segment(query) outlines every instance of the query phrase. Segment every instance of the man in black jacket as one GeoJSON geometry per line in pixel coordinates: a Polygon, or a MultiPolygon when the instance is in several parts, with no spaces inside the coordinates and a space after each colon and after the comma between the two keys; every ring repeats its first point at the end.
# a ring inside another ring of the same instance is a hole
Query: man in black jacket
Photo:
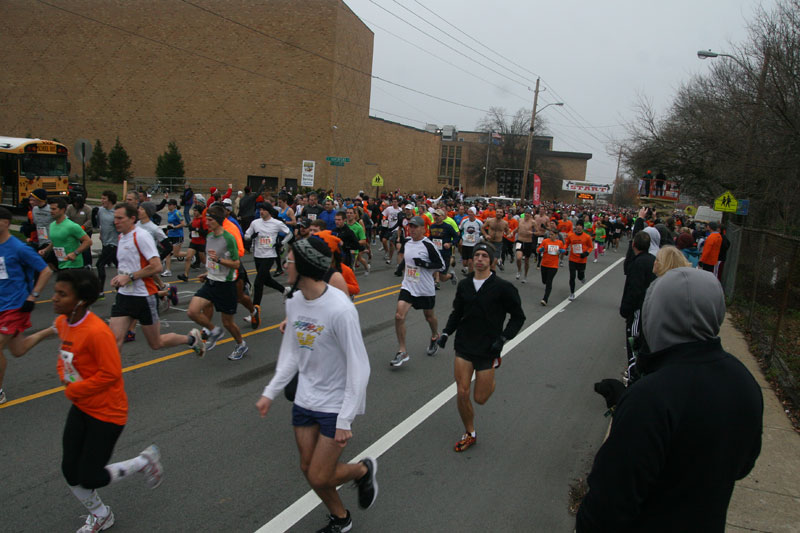
{"type": "Polygon", "coordinates": [[[646,296],[642,309],[643,331],[651,352],[640,354],[638,365],[644,376],[626,390],[617,405],[609,437],[597,453],[588,481],[589,490],[580,506],[576,523],[577,532],[724,532],[726,523],[726,514],[735,482],[750,473],[760,452],[764,402],[758,384],[743,364],[722,349],[718,334],[725,315],[724,293],[713,274],[692,268],[682,267],[671,270],[655,281],[646,296]]]}
{"type": "Polygon", "coordinates": [[[247,185],[244,190],[244,194],[239,203],[239,219],[242,231],[246,232],[255,217],[256,199],[257,201],[258,194],[252,191],[253,190],[247,185]]]}
{"type": "Polygon", "coordinates": [[[471,380],[475,373],[474,400],[479,404],[485,404],[495,389],[494,370],[500,366],[502,349],[505,342],[517,335],[525,320],[518,291],[513,284],[500,278],[491,270],[494,254],[492,244],[480,243],[474,247],[473,258],[474,272],[459,282],[451,314],[438,342],[440,347],[444,347],[449,336],[456,330],[454,374],[457,386],[457,402],[458,410],[465,427],[465,433],[454,449],[458,452],[464,451],[477,441],[474,425],[474,412],[470,399],[471,380]],[[507,324],[503,327],[507,313],[510,317],[507,324]]]}
{"type": "Polygon", "coordinates": [[[628,380],[635,379],[635,372],[633,368],[635,361],[634,350],[641,349],[640,332],[640,312],[648,288],[656,277],[653,271],[655,257],[648,252],[651,240],[647,232],[641,230],[633,237],[632,249],[634,254],[626,273],[626,279],[620,306],[620,314],[626,321],[626,344],[628,359],[628,380]]]}

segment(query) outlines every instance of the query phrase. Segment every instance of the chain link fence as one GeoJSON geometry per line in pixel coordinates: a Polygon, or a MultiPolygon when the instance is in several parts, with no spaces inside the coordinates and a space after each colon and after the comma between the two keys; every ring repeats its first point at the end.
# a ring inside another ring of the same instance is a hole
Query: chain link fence
{"type": "Polygon", "coordinates": [[[745,228],[731,224],[727,234],[731,244],[723,270],[722,281],[729,304],[737,317],[739,324],[750,338],[754,354],[763,359],[767,375],[777,381],[796,406],[800,407],[800,239],[768,230],[745,228]]]}

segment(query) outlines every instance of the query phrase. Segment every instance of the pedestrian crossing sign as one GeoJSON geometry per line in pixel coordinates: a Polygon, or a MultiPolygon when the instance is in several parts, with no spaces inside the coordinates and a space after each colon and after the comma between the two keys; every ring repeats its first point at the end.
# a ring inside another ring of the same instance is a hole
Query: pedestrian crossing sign
{"type": "Polygon", "coordinates": [[[736,213],[738,204],[737,200],[730,191],[727,191],[717,198],[714,203],[714,210],[718,211],[736,213]]]}
{"type": "Polygon", "coordinates": [[[380,187],[384,186],[384,181],[381,175],[380,174],[376,174],[373,178],[371,184],[374,187],[380,187]]]}

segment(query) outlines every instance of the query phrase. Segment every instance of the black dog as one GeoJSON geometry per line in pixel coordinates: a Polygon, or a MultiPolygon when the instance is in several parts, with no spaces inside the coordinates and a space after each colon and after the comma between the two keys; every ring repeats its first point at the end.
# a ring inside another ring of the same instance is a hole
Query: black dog
{"type": "Polygon", "coordinates": [[[606,404],[608,409],[614,408],[626,389],[626,387],[620,380],[608,378],[594,384],[594,390],[605,398],[606,404]]]}

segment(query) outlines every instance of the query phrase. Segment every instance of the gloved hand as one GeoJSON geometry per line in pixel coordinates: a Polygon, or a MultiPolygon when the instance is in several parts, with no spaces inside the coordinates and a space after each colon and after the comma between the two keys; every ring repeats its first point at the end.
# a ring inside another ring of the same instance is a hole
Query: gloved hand
{"type": "Polygon", "coordinates": [[[430,262],[424,260],[418,257],[416,257],[412,260],[414,260],[414,264],[419,267],[428,269],[431,268],[430,263],[430,262]]]}
{"type": "Polygon", "coordinates": [[[495,355],[499,355],[501,352],[504,345],[506,341],[505,337],[501,336],[497,338],[492,344],[490,348],[490,354],[495,355]]]}
{"type": "Polygon", "coordinates": [[[438,338],[437,343],[440,348],[445,348],[448,338],[448,334],[446,333],[441,333],[438,338]]]}
{"type": "Polygon", "coordinates": [[[32,312],[35,306],[35,301],[27,300],[26,299],[20,309],[21,312],[29,313],[32,312]]]}
{"type": "Polygon", "coordinates": [[[585,258],[589,256],[589,252],[584,252],[580,254],[581,259],[582,258],[585,258]]]}
{"type": "Polygon", "coordinates": [[[175,229],[171,224],[169,225],[167,225],[166,229],[169,231],[175,229]]]}

